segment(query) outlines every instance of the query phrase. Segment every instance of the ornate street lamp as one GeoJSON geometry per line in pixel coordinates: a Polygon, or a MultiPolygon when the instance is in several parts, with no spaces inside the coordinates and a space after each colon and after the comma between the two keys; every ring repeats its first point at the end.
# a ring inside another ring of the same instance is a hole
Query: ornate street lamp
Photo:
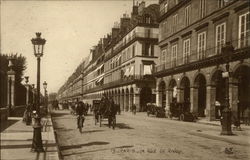
{"type": "Polygon", "coordinates": [[[11,113],[12,106],[16,105],[15,104],[15,100],[13,99],[15,99],[14,95],[15,97],[14,91],[15,93],[15,71],[13,70],[14,64],[14,62],[15,58],[11,56],[9,57],[8,58],[8,67],[9,69],[7,73],[8,77],[8,88],[7,86],[8,90],[7,89],[8,93],[7,101],[9,109],[9,113],[11,113]]]}
{"type": "Polygon", "coordinates": [[[37,32],[36,34],[36,38],[32,38],[31,41],[33,45],[35,58],[36,56],[37,58],[37,91],[36,106],[35,123],[33,127],[34,128],[33,135],[32,151],[38,152],[42,152],[44,151],[42,142],[41,129],[42,127],[40,121],[41,120],[40,113],[40,60],[42,59],[40,59],[43,55],[44,44],[46,43],[46,40],[41,38],[41,33],[37,32]]]}
{"type": "Polygon", "coordinates": [[[46,115],[47,113],[47,104],[48,106],[47,99],[47,82],[45,80],[43,84],[44,91],[45,103],[44,102],[46,110],[46,115]]]}
{"type": "Polygon", "coordinates": [[[25,83],[28,84],[29,80],[29,76],[25,76],[24,79],[25,77],[25,83]]]}
{"type": "Polygon", "coordinates": [[[231,128],[231,119],[232,113],[230,108],[229,97],[229,82],[230,74],[229,67],[229,63],[231,60],[234,49],[231,43],[232,42],[226,42],[226,44],[222,49],[223,58],[226,63],[226,72],[224,72],[222,73],[222,77],[225,78],[225,107],[222,112],[222,128],[221,135],[233,135],[231,128]]]}

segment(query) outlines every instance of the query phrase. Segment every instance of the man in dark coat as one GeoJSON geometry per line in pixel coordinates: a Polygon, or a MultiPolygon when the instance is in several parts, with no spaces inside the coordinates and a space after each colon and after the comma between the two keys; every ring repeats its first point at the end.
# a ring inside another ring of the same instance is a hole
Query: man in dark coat
{"type": "Polygon", "coordinates": [[[76,105],[76,114],[78,115],[77,120],[77,124],[79,124],[80,116],[83,117],[83,122],[82,122],[83,124],[85,117],[84,119],[83,113],[84,115],[84,107],[83,102],[77,102],[76,105]]]}

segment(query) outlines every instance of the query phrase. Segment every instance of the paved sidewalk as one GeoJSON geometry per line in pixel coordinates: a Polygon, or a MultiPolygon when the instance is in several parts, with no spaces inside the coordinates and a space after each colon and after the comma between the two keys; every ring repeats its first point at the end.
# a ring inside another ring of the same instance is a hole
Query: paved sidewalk
{"type": "MultiPolygon", "coordinates": [[[[197,122],[184,122],[177,120],[173,119],[173,120],[166,118],[158,118],[154,116],[147,116],[146,112],[137,112],[136,115],[134,115],[130,112],[121,112],[122,115],[131,116],[136,116],[148,118],[157,121],[164,121],[167,123],[182,123],[188,126],[189,125],[206,125],[207,127],[207,129],[198,130],[194,131],[189,130],[189,134],[193,135],[210,139],[218,140],[234,144],[242,145],[250,147],[250,126],[242,125],[241,126],[242,131],[234,130],[232,127],[232,131],[234,135],[228,136],[224,135],[220,135],[221,130],[221,126],[219,121],[209,121],[205,119],[198,120],[197,122]]],[[[250,153],[250,148],[249,150],[250,153]]]]}
{"type": "Polygon", "coordinates": [[[43,147],[45,151],[40,153],[35,152],[31,152],[31,148],[33,136],[33,128],[31,125],[29,126],[22,122],[22,118],[18,117],[10,117],[8,118],[8,122],[12,122],[6,129],[2,131],[0,135],[1,141],[1,150],[0,159],[3,160],[58,160],[58,152],[57,145],[55,140],[53,126],[52,127],[51,117],[42,118],[41,124],[43,125],[42,132],[43,147]]]}

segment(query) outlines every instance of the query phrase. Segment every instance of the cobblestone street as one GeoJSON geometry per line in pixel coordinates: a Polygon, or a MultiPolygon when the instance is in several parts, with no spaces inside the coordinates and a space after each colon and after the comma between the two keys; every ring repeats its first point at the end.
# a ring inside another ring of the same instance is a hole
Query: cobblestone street
{"type": "Polygon", "coordinates": [[[154,117],[147,117],[145,113],[138,113],[137,115],[133,115],[130,113],[123,113],[117,116],[117,125],[115,130],[108,128],[107,121],[103,121],[103,125],[100,127],[94,124],[93,116],[88,115],[84,123],[83,133],[80,134],[76,126],[76,116],[71,115],[69,111],[55,111],[52,117],[54,125],[54,128],[57,134],[58,143],[62,158],[66,160],[83,159],[112,159],[116,160],[121,159],[144,159],[185,160],[213,160],[236,159],[247,160],[249,156],[249,151],[246,146],[224,140],[223,137],[229,138],[241,138],[239,134],[244,134],[239,131],[233,131],[239,136],[233,136],[229,137],[221,135],[222,139],[218,138],[209,137],[198,135],[204,132],[214,133],[219,135],[221,130],[220,126],[216,126],[194,123],[182,122],[174,120],[156,118],[154,117]]]}

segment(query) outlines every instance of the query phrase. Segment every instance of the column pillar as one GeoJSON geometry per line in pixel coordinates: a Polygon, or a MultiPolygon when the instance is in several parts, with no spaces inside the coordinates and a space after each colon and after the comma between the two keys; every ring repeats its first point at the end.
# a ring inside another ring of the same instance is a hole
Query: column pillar
{"type": "Polygon", "coordinates": [[[198,113],[198,88],[194,87],[191,87],[190,90],[190,102],[191,104],[190,109],[191,113],[198,113]]]}
{"type": "Polygon", "coordinates": [[[121,111],[124,111],[124,107],[123,100],[124,94],[120,94],[120,105],[121,111]]]}
{"type": "Polygon", "coordinates": [[[131,109],[131,100],[130,93],[127,93],[127,95],[128,101],[127,99],[128,104],[127,107],[128,105],[128,110],[130,113],[131,109]]]}
{"type": "Polygon", "coordinates": [[[234,83],[230,82],[229,83],[229,107],[231,108],[232,114],[236,116],[237,118],[238,108],[238,85],[234,83]]]}
{"type": "Polygon", "coordinates": [[[127,108],[127,93],[125,91],[124,96],[124,111],[128,111],[127,108]]]}
{"type": "Polygon", "coordinates": [[[27,84],[25,84],[26,92],[26,105],[30,104],[29,103],[29,85],[27,84]]]}
{"type": "Polygon", "coordinates": [[[7,85],[8,83],[7,88],[7,104],[9,108],[9,112],[11,110],[12,106],[15,106],[15,73],[11,68],[11,70],[7,72],[8,78],[7,85]]]}
{"type": "Polygon", "coordinates": [[[163,100],[162,94],[163,96],[162,92],[165,92],[161,90],[162,91],[157,91],[156,95],[157,94],[156,96],[158,97],[157,100],[158,98],[158,102],[157,106],[160,106],[161,108],[163,100]]]}
{"type": "Polygon", "coordinates": [[[179,103],[184,102],[184,90],[181,88],[177,88],[177,102],[181,102],[179,103]]]}
{"type": "Polygon", "coordinates": [[[169,89],[167,90],[166,91],[166,105],[165,109],[166,115],[167,117],[170,113],[170,104],[172,101],[172,97],[173,91],[169,89]]]}
{"type": "Polygon", "coordinates": [[[206,115],[205,115],[208,120],[210,121],[215,120],[215,109],[216,93],[216,87],[211,85],[208,85],[206,88],[206,113],[205,111],[206,115]]]}
{"type": "Polygon", "coordinates": [[[140,111],[140,94],[138,93],[134,93],[134,103],[136,106],[136,111],[140,111]]]}

